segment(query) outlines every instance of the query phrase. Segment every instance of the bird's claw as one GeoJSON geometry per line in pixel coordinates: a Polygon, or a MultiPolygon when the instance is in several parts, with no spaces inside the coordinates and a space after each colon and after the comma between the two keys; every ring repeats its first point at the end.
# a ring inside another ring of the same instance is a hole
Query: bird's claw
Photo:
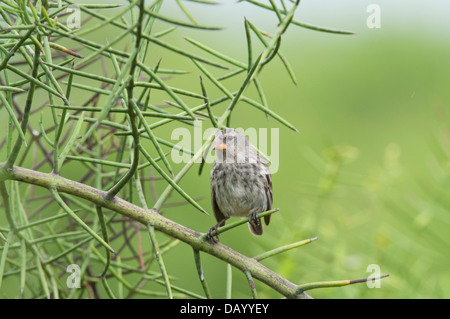
{"type": "Polygon", "coordinates": [[[250,224],[252,221],[257,225],[259,225],[261,221],[260,220],[258,217],[258,213],[254,212],[252,212],[251,214],[250,212],[249,219],[250,224]]]}
{"type": "Polygon", "coordinates": [[[213,243],[217,243],[219,242],[219,238],[218,225],[215,225],[209,229],[207,233],[206,238],[207,241],[211,241],[213,243]]]}

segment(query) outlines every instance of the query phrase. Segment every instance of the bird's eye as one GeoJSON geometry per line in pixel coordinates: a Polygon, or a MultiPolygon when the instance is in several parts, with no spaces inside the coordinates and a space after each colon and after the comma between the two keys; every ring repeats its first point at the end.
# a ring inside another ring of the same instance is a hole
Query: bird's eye
{"type": "Polygon", "coordinates": [[[228,134],[225,138],[226,141],[231,141],[233,138],[233,136],[229,135],[228,134]]]}

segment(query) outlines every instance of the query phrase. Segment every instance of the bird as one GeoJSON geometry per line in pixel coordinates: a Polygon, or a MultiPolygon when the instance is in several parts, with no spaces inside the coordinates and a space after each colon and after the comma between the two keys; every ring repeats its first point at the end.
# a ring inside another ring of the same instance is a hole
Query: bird
{"type": "MultiPolygon", "coordinates": [[[[211,170],[211,197],[212,207],[217,224],[209,229],[207,234],[207,238],[215,242],[219,242],[218,233],[218,227],[224,226],[228,218],[233,217],[249,218],[248,224],[250,232],[254,235],[258,236],[263,234],[263,226],[258,214],[272,209],[273,201],[273,192],[271,176],[269,168],[266,162],[262,157],[251,145],[248,139],[240,132],[232,128],[228,128],[217,132],[213,142],[213,148],[216,153],[216,158],[211,170]],[[214,239],[214,232],[216,235],[214,239]]],[[[269,225],[270,219],[270,215],[266,215],[264,219],[266,225],[269,225]]]]}

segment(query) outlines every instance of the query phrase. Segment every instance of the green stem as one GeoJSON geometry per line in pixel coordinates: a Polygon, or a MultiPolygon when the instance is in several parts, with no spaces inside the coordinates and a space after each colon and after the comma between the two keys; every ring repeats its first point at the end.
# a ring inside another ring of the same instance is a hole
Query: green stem
{"type": "Polygon", "coordinates": [[[193,249],[197,272],[203,289],[206,297],[209,299],[213,298],[212,297],[207,283],[205,278],[201,261],[200,257],[200,253],[198,250],[194,249],[193,249]]]}
{"type": "MultiPolygon", "coordinates": [[[[212,235],[214,236],[218,236],[218,235],[223,233],[248,222],[248,219],[241,219],[237,221],[218,228],[218,229],[214,231],[212,235]]],[[[258,218],[262,218],[264,217],[272,214],[279,211],[279,209],[278,208],[267,211],[258,214],[258,218]]],[[[203,237],[205,239],[207,238],[207,234],[204,234],[203,237]]]]}
{"type": "MultiPolygon", "coordinates": [[[[97,215],[99,220],[102,232],[102,235],[105,242],[109,244],[109,240],[108,235],[106,224],[104,219],[104,215],[102,211],[102,207],[100,206],[96,206],[97,215]]],[[[98,276],[104,279],[106,279],[104,277],[106,274],[108,270],[111,260],[111,253],[109,249],[105,248],[106,252],[106,263],[104,269],[100,275],[98,276]]]]}
{"type": "MultiPolygon", "coordinates": [[[[34,95],[36,85],[35,82],[31,82],[30,86],[25,103],[25,106],[21,123],[21,130],[25,135],[30,115],[31,107],[34,95]]],[[[12,167],[19,154],[22,144],[22,138],[18,137],[10,154],[9,155],[4,168],[8,169],[12,167]]],[[[33,66],[31,75],[34,79],[37,76],[39,64],[39,59],[40,51],[37,45],[35,48],[33,66]]]]}
{"type": "Polygon", "coordinates": [[[21,38],[14,46],[3,59],[1,64],[0,65],[0,71],[2,71],[8,64],[9,59],[13,56],[18,49],[21,48],[23,43],[30,37],[32,33],[35,29],[35,25],[34,27],[29,29],[27,33],[23,36],[21,36],[21,38]]]}
{"type": "Polygon", "coordinates": [[[154,226],[153,224],[149,223],[148,226],[148,233],[149,233],[156,259],[161,271],[162,276],[165,283],[167,294],[168,295],[169,299],[173,299],[172,291],[168,276],[166,269],[156,237],[154,226]]]}
{"type": "Polygon", "coordinates": [[[389,276],[389,274],[388,274],[381,276],[377,277],[365,278],[353,280],[330,281],[318,282],[308,283],[300,285],[296,288],[298,293],[302,293],[307,290],[320,288],[339,287],[350,285],[352,284],[368,282],[374,280],[378,280],[389,276]]]}
{"type": "Polygon", "coordinates": [[[318,237],[313,237],[315,238],[308,239],[294,243],[283,246],[266,252],[261,254],[254,257],[255,260],[260,261],[264,259],[268,258],[286,251],[302,246],[312,242],[318,239],[318,237]]]}
{"type": "MultiPolygon", "coordinates": [[[[222,260],[243,271],[247,270],[251,272],[253,278],[257,279],[269,286],[288,298],[311,298],[305,293],[298,293],[296,285],[264,266],[252,258],[247,257],[232,249],[220,243],[213,243],[203,240],[202,234],[175,222],[161,215],[154,210],[147,210],[126,201],[116,196],[112,201],[105,201],[104,197],[106,193],[87,185],[64,178],[60,176],[36,171],[14,166],[9,170],[5,170],[5,164],[0,162],[0,180],[14,180],[47,188],[53,187],[59,192],[70,194],[84,199],[91,202],[96,205],[101,205],[106,208],[137,221],[145,226],[151,223],[156,231],[160,231],[168,235],[188,244],[194,249],[205,252],[222,260]]],[[[92,240],[92,237],[86,240],[92,240]]]]}
{"type": "Polygon", "coordinates": [[[204,99],[208,113],[208,115],[210,119],[212,124],[215,128],[219,128],[217,121],[212,111],[206,91],[203,81],[202,77],[200,75],[200,81],[202,92],[205,98],[204,99]]]}
{"type": "Polygon", "coordinates": [[[84,229],[95,239],[102,245],[107,249],[113,253],[115,253],[115,251],[94,231],[79,217],[77,216],[63,200],[59,194],[57,188],[50,186],[49,189],[50,192],[53,196],[55,200],[66,213],[70,216],[84,229]]]}
{"type": "Polygon", "coordinates": [[[128,115],[133,137],[133,160],[130,168],[127,172],[108,192],[106,198],[109,200],[113,198],[131,179],[136,172],[139,162],[139,145],[140,147],[139,137],[140,137],[136,121],[136,114],[133,105],[133,101],[134,79],[139,49],[140,49],[141,39],[142,22],[144,15],[144,6],[145,2],[144,0],[140,0],[139,5],[139,15],[136,30],[136,36],[133,56],[133,60],[130,67],[129,74],[130,79],[126,88],[128,100],[128,115]]]}
{"type": "Polygon", "coordinates": [[[1,289],[4,271],[6,263],[8,253],[10,244],[12,240],[14,231],[13,233],[12,229],[11,231],[9,231],[5,244],[3,247],[3,250],[2,255],[0,261],[0,289],[1,289]]]}
{"type": "Polygon", "coordinates": [[[226,299],[231,299],[232,293],[232,268],[231,264],[228,263],[227,266],[227,270],[226,293],[226,299]]]}
{"type": "Polygon", "coordinates": [[[253,300],[257,298],[257,294],[255,284],[252,277],[251,273],[248,271],[244,271],[244,273],[249,283],[251,290],[253,300]]]}

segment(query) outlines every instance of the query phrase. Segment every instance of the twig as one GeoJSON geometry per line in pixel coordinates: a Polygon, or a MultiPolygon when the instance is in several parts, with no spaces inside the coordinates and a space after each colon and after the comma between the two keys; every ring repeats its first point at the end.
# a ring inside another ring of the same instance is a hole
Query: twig
{"type": "MultiPolygon", "coordinates": [[[[112,210],[139,222],[145,225],[152,223],[155,229],[188,244],[194,249],[208,253],[243,271],[249,270],[253,277],[266,284],[288,298],[309,298],[309,294],[297,292],[297,286],[264,266],[252,258],[247,257],[220,243],[212,244],[202,239],[204,234],[195,231],[166,218],[159,214],[154,210],[146,210],[138,206],[132,204],[116,196],[112,201],[105,201],[105,192],[84,184],[79,183],[62,177],[35,171],[15,166],[10,170],[5,170],[5,163],[0,163],[0,180],[10,179],[47,188],[54,187],[60,192],[71,194],[112,210]]],[[[87,241],[92,240],[92,238],[88,238],[87,241]]]]}
{"type": "Polygon", "coordinates": [[[209,299],[213,298],[212,297],[207,283],[204,274],[202,264],[201,265],[200,253],[198,250],[194,249],[193,250],[195,263],[196,265],[197,272],[199,276],[200,281],[206,297],[209,299]]]}
{"type": "Polygon", "coordinates": [[[300,285],[297,288],[297,292],[300,293],[312,289],[323,288],[336,287],[340,287],[358,283],[362,283],[380,279],[385,278],[389,276],[389,274],[388,274],[377,277],[372,277],[353,280],[330,281],[318,282],[308,283],[300,285]]]}
{"type": "Polygon", "coordinates": [[[255,260],[260,261],[264,259],[268,258],[286,251],[302,246],[310,243],[318,239],[318,237],[313,237],[315,238],[308,239],[294,243],[283,246],[263,253],[254,257],[255,260]]]}
{"type": "Polygon", "coordinates": [[[169,280],[165,266],[159,247],[156,237],[153,224],[149,223],[147,227],[148,227],[148,230],[152,244],[155,256],[156,259],[160,268],[165,284],[168,297],[171,299],[173,298],[171,286],[169,280]]]}

